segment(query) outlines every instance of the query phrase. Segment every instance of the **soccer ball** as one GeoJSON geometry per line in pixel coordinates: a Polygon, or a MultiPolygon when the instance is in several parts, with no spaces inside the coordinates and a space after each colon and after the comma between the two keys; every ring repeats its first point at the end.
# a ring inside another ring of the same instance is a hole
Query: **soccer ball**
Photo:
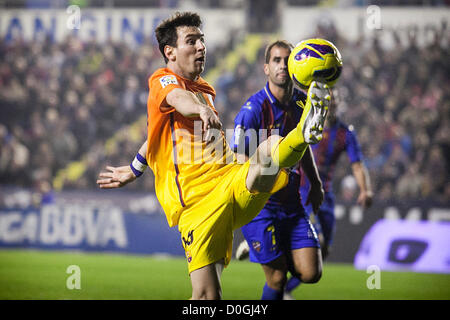
{"type": "Polygon", "coordinates": [[[339,51],[332,43],[324,39],[309,39],[299,42],[291,53],[288,60],[288,68],[289,74],[294,83],[303,89],[307,89],[313,80],[324,81],[330,86],[333,86],[337,81],[341,73],[342,67],[342,59],[339,51]]]}

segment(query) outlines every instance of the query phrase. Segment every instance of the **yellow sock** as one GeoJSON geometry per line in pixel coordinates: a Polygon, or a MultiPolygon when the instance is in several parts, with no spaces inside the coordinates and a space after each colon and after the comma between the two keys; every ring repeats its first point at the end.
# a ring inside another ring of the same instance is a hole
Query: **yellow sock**
{"type": "Polygon", "coordinates": [[[302,158],[305,151],[308,145],[304,140],[303,135],[300,130],[297,126],[283,138],[280,139],[277,144],[272,147],[271,153],[273,162],[281,168],[288,168],[294,165],[302,158]]]}

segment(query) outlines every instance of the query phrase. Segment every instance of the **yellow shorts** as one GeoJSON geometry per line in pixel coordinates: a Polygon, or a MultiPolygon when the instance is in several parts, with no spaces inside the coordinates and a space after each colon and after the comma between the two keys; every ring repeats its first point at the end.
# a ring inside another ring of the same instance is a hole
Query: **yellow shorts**
{"type": "Polygon", "coordinates": [[[285,171],[281,171],[271,192],[267,193],[251,193],[246,186],[246,180],[250,164],[248,160],[245,164],[230,164],[230,170],[216,181],[211,181],[212,187],[210,193],[195,204],[184,210],[179,220],[179,229],[188,264],[189,273],[200,268],[223,259],[226,267],[230,261],[232,253],[233,230],[237,229],[250,222],[262,209],[271,195],[285,186],[288,181],[288,175],[285,171]]]}

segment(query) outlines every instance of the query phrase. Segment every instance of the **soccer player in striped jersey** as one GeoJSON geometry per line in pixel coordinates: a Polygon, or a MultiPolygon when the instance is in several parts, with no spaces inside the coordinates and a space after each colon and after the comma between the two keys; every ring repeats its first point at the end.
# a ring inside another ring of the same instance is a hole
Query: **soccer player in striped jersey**
{"type": "MultiPolygon", "coordinates": [[[[288,271],[303,282],[315,284],[321,277],[322,265],[319,241],[301,202],[299,190],[301,175],[300,165],[313,183],[305,198],[317,209],[323,200],[323,189],[310,148],[307,149],[301,161],[291,168],[288,185],[270,197],[263,209],[251,222],[241,228],[247,243],[250,255],[250,261],[261,264],[266,280],[261,299],[282,300],[288,271]]],[[[242,107],[235,119],[235,128],[232,148],[237,154],[246,158],[251,156],[261,141],[275,132],[281,136],[285,136],[296,126],[301,116],[306,97],[302,91],[294,88],[287,69],[287,61],[293,46],[285,41],[275,41],[266,47],[264,70],[267,77],[267,82],[263,89],[250,97],[242,107]]]]}
{"type": "MultiPolygon", "coordinates": [[[[333,89],[333,98],[325,124],[325,128],[323,132],[323,139],[317,144],[311,146],[323,185],[325,192],[324,201],[320,207],[315,218],[316,222],[314,224],[321,240],[322,256],[324,260],[328,256],[330,247],[332,243],[335,230],[335,217],[334,213],[335,201],[335,197],[332,187],[334,171],[336,165],[341,155],[345,152],[351,165],[352,172],[360,191],[357,201],[363,208],[367,208],[371,206],[373,197],[370,178],[368,171],[363,161],[363,156],[353,126],[348,126],[339,119],[336,113],[339,102],[339,93],[337,89],[333,89]]],[[[307,195],[310,183],[307,176],[306,178],[303,174],[301,182],[300,192],[302,196],[307,195]]],[[[286,287],[286,293],[288,294],[300,284],[299,280],[291,277],[286,287]]],[[[304,203],[305,209],[309,212],[313,212],[311,205],[304,203]]]]}
{"type": "Polygon", "coordinates": [[[201,18],[195,13],[178,13],[159,24],[155,31],[160,50],[166,62],[166,67],[157,70],[149,77],[149,94],[147,106],[148,122],[148,137],[130,166],[108,167],[106,172],[100,173],[97,183],[102,188],[115,188],[123,186],[140,176],[148,163],[154,174],[156,195],[166,215],[169,226],[178,226],[185,251],[192,288],[192,299],[221,299],[221,272],[231,259],[233,231],[251,221],[262,209],[270,196],[285,186],[289,178],[285,168],[289,168],[299,162],[308,146],[320,140],[331,96],[327,85],[319,82],[313,82],[310,87],[302,115],[295,127],[284,137],[273,135],[259,145],[253,157],[244,163],[239,163],[224,137],[220,120],[214,107],[215,89],[199,76],[204,70],[206,54],[204,35],[201,30],[201,18]]]}

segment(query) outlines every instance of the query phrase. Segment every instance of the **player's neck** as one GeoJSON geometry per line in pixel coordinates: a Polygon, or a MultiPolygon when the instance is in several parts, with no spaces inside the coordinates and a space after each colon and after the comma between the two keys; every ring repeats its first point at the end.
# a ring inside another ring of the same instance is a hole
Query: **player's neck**
{"type": "Polygon", "coordinates": [[[170,60],[167,64],[167,68],[169,69],[177,75],[181,77],[189,80],[194,81],[198,80],[199,74],[193,74],[187,73],[180,68],[179,68],[177,64],[171,63],[170,64],[170,60]]]}
{"type": "Polygon", "coordinates": [[[269,81],[269,88],[272,94],[278,101],[279,102],[283,104],[288,104],[292,96],[293,92],[293,87],[290,85],[286,87],[279,86],[269,81]]]}

